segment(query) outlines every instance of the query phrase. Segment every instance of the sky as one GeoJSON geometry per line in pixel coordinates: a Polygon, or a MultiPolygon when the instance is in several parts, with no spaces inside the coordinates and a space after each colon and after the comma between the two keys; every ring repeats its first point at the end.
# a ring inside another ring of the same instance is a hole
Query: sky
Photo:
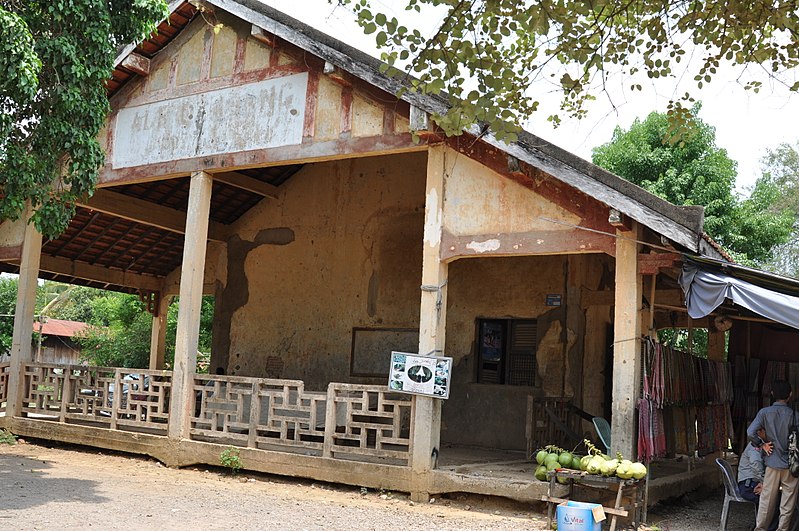
{"type": "MultiPolygon", "coordinates": [[[[769,148],[775,148],[781,143],[796,144],[799,139],[799,94],[791,94],[784,87],[769,85],[764,79],[764,87],[756,94],[746,90],[735,80],[741,73],[720,69],[720,76],[700,91],[690,82],[679,83],[677,79],[661,80],[656,86],[643,80],[644,93],[625,94],[625,87],[630,85],[630,79],[618,79],[615,90],[612,83],[609,96],[599,94],[589,109],[588,117],[581,120],[564,120],[560,127],[554,129],[546,120],[547,112],[541,112],[524,125],[527,130],[590,161],[592,148],[609,141],[616,126],[627,129],[636,117],[644,118],[652,111],[665,112],[669,99],[688,90],[702,104],[701,119],[716,128],[716,144],[727,151],[729,156],[738,163],[737,190],[744,195],[761,174],[760,160],[769,148]]],[[[327,0],[260,0],[271,6],[367,53],[377,56],[373,36],[364,35],[349,11],[327,0]]],[[[384,13],[396,15],[402,21],[404,1],[372,0],[384,13]]],[[[536,98],[541,98],[542,105],[557,105],[558,101],[548,85],[532,86],[536,98]]],[[[439,20],[439,13],[428,14],[425,19],[414,23],[433,30],[439,20]]]]}

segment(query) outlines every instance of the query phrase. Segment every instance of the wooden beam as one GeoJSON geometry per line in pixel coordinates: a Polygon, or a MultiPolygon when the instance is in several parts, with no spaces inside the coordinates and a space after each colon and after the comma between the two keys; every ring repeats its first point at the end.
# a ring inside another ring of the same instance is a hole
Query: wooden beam
{"type": "MultiPolygon", "coordinates": [[[[581,299],[581,303],[582,307],[587,308],[593,306],[613,306],[615,302],[615,292],[612,290],[593,290],[586,288],[582,288],[581,299]]],[[[655,295],[657,301],[656,306],[661,307],[667,304],[674,306],[679,306],[683,304],[683,295],[681,289],[670,289],[666,290],[656,290],[655,295]]]]}
{"type": "Polygon", "coordinates": [[[203,287],[204,264],[206,260],[207,238],[213,180],[207,172],[199,171],[192,174],[190,184],[187,226],[189,230],[186,235],[181,269],[180,296],[176,336],[169,418],[168,437],[173,440],[190,439],[190,419],[193,412],[194,392],[193,386],[196,369],[203,287]]]}
{"type": "MultiPolygon", "coordinates": [[[[81,206],[117,217],[180,234],[185,234],[186,214],[180,211],[137,198],[104,189],[98,189],[88,201],[85,200],[77,203],[81,206]]],[[[228,230],[225,225],[215,222],[211,222],[209,227],[208,238],[214,241],[226,242],[228,230]]]]}
{"type": "MultiPolygon", "coordinates": [[[[28,223],[25,227],[25,232],[22,248],[17,297],[14,316],[12,342],[10,351],[11,357],[7,387],[7,395],[5,415],[10,418],[22,415],[24,389],[25,385],[24,370],[25,363],[32,360],[32,349],[31,338],[33,330],[38,273],[39,274],[42,243],[42,234],[37,231],[33,223],[28,223]]],[[[32,211],[28,206],[25,213],[25,220],[32,211]]]]}
{"type": "Polygon", "coordinates": [[[276,198],[279,192],[278,187],[273,185],[237,172],[220,172],[212,175],[213,179],[218,182],[253,193],[266,197],[276,198]]]}
{"type": "Polygon", "coordinates": [[[40,270],[52,273],[70,276],[86,280],[127,287],[138,288],[154,291],[160,291],[162,282],[158,277],[144,275],[118,270],[114,270],[80,261],[73,261],[65,258],[41,255],[40,270]]]}
{"type": "MultiPolygon", "coordinates": [[[[446,148],[441,145],[429,148],[427,163],[426,191],[421,288],[419,351],[421,355],[440,355],[445,347],[448,265],[440,259],[441,236],[443,228],[443,212],[445,177],[447,171],[446,148]]],[[[412,472],[411,499],[417,502],[428,500],[431,489],[430,471],[435,468],[440,441],[442,400],[426,396],[416,395],[413,399],[411,434],[412,440],[410,462],[412,472]]]]}
{"type": "Polygon", "coordinates": [[[641,353],[641,337],[640,333],[642,293],[642,278],[638,271],[639,240],[642,230],[638,222],[633,222],[633,231],[627,232],[617,229],[615,288],[613,356],[612,416],[611,427],[612,453],[619,452],[626,456],[635,456],[637,451],[636,410],[640,381],[641,353]]]}
{"type": "Polygon", "coordinates": [[[656,274],[662,269],[671,269],[681,267],[682,259],[682,255],[678,253],[641,253],[638,258],[639,262],[639,272],[643,275],[652,275],[656,274]]]}
{"type": "Polygon", "coordinates": [[[252,23],[250,33],[251,37],[265,44],[270,47],[275,47],[275,36],[267,32],[262,28],[252,23]]]}
{"type": "Polygon", "coordinates": [[[411,104],[410,110],[409,125],[411,131],[415,131],[420,132],[425,131],[429,131],[430,127],[428,114],[421,108],[411,104]]]}
{"type": "Polygon", "coordinates": [[[448,261],[457,258],[473,256],[516,256],[595,253],[603,252],[610,255],[614,255],[616,240],[611,236],[588,230],[578,228],[566,230],[539,230],[523,232],[483,234],[469,234],[455,235],[443,229],[441,248],[442,252],[441,258],[448,261]]]}
{"type": "Polygon", "coordinates": [[[130,53],[119,65],[141,76],[148,76],[150,69],[150,59],[136,53],[130,53]]]}

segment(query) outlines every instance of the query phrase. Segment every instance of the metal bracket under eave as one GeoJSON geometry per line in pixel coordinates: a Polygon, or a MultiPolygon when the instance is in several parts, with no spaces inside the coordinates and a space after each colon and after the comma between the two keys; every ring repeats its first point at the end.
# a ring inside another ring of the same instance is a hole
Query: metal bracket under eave
{"type": "Polygon", "coordinates": [[[158,317],[160,301],[160,292],[140,289],[138,292],[139,299],[145,306],[148,312],[155,317],[158,317]]]}

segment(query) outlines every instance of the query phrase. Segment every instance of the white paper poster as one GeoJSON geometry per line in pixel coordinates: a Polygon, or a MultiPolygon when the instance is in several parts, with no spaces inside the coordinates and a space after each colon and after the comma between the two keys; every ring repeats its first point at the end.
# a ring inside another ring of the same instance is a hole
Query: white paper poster
{"type": "Polygon", "coordinates": [[[452,358],[448,357],[435,357],[399,352],[392,352],[388,386],[391,390],[446,399],[449,395],[450,378],[452,358]]]}

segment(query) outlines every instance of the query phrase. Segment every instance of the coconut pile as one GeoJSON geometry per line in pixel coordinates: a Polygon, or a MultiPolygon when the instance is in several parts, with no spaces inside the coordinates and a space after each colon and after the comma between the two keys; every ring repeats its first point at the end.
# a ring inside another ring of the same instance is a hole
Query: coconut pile
{"type": "MultiPolygon", "coordinates": [[[[536,460],[539,465],[535,472],[535,477],[542,481],[547,481],[549,472],[566,469],[585,472],[592,475],[600,475],[608,477],[614,476],[626,480],[633,479],[638,480],[643,479],[647,473],[647,467],[642,463],[632,461],[623,457],[621,453],[617,453],[615,458],[611,458],[586,439],[582,442],[587,451],[587,455],[578,455],[553,445],[549,445],[538,451],[536,455],[536,460]]],[[[564,484],[568,482],[568,478],[558,476],[557,481],[564,484]]]]}

